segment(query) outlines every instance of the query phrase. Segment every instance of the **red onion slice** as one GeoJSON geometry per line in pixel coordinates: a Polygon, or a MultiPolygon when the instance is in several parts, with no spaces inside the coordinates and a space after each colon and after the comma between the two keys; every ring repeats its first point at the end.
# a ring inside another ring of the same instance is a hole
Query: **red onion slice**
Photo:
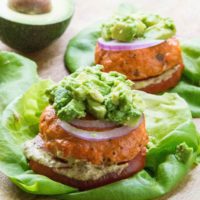
{"type": "Polygon", "coordinates": [[[86,120],[80,119],[76,119],[72,121],[71,120],[70,124],[78,128],[83,129],[89,130],[93,129],[94,130],[101,130],[113,128],[118,127],[118,125],[116,123],[110,122],[99,120],[86,120]]]}
{"type": "Polygon", "coordinates": [[[151,40],[147,39],[135,40],[131,42],[119,42],[115,40],[107,41],[106,42],[103,38],[99,38],[98,40],[98,44],[102,49],[110,51],[118,51],[133,50],[146,48],[158,45],[164,42],[166,41],[164,40],[151,40]]]}
{"type": "Polygon", "coordinates": [[[115,128],[110,130],[102,131],[89,131],[77,128],[73,126],[66,122],[62,121],[59,118],[58,121],[58,125],[63,128],[66,132],[76,137],[84,140],[93,141],[101,141],[111,139],[113,139],[124,136],[128,134],[137,128],[141,123],[143,119],[143,116],[142,116],[135,125],[134,127],[127,126],[123,126],[115,128]]]}

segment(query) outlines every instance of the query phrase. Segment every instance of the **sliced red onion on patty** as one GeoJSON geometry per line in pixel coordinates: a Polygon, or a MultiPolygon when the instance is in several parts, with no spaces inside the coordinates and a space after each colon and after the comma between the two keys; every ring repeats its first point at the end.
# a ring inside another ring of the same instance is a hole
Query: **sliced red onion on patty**
{"type": "Polygon", "coordinates": [[[134,50],[146,48],[155,46],[160,44],[166,41],[164,40],[157,40],[141,39],[135,40],[131,42],[119,42],[115,40],[107,41],[106,42],[103,38],[99,38],[98,40],[98,44],[102,49],[110,51],[119,51],[130,50],[134,50]]]}
{"type": "Polygon", "coordinates": [[[98,131],[89,131],[78,128],[64,121],[60,121],[62,120],[58,119],[58,125],[63,128],[66,132],[76,137],[84,140],[93,141],[101,141],[105,140],[118,138],[124,136],[128,134],[134,130],[137,129],[143,120],[143,114],[138,121],[133,127],[127,126],[122,126],[114,128],[110,130],[98,131]]]}
{"type": "Polygon", "coordinates": [[[86,120],[82,119],[76,119],[68,123],[78,128],[86,130],[97,130],[95,131],[100,130],[100,131],[102,130],[115,128],[120,126],[116,124],[116,123],[104,121],[102,120],[90,120],[84,119],[86,120]]]}

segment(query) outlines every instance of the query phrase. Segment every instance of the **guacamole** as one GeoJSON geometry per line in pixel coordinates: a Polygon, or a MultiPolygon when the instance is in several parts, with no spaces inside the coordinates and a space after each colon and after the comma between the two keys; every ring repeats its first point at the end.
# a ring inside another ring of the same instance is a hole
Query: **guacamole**
{"type": "Polygon", "coordinates": [[[122,42],[130,42],[138,38],[160,39],[167,39],[175,35],[176,31],[176,29],[173,21],[169,18],[163,18],[158,15],[154,14],[136,14],[132,15],[122,16],[117,16],[113,17],[106,22],[107,23],[102,24],[101,33],[101,37],[105,40],[116,40],[122,42]]]}
{"type": "Polygon", "coordinates": [[[126,76],[116,72],[105,73],[100,70],[104,67],[97,65],[97,66],[81,68],[81,69],[66,77],[58,84],[47,90],[46,94],[48,95],[50,104],[52,104],[58,116],[61,120],[68,121],[72,121],[73,119],[85,117],[87,113],[95,117],[95,118],[109,121],[114,122],[118,124],[131,125],[135,125],[142,115],[142,111],[143,103],[139,96],[132,89],[133,82],[126,80],[126,76]]]}

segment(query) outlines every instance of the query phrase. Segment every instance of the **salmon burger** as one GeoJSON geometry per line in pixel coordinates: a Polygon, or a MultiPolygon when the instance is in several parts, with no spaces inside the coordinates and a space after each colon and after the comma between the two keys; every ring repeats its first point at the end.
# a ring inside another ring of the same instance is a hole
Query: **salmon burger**
{"type": "Polygon", "coordinates": [[[36,173],[47,176],[51,179],[70,186],[83,190],[90,189],[105,185],[131,176],[143,169],[145,165],[146,149],[148,138],[145,126],[145,118],[142,110],[144,106],[141,98],[135,90],[132,90],[133,83],[123,75],[117,72],[110,72],[108,73],[102,72],[102,66],[96,66],[92,67],[87,67],[76,72],[65,78],[59,83],[51,88],[46,92],[50,104],[45,109],[41,115],[40,120],[40,132],[33,140],[27,141],[24,145],[24,153],[29,163],[30,168],[36,173]]]}
{"type": "Polygon", "coordinates": [[[183,71],[183,64],[179,42],[175,36],[176,30],[174,23],[170,18],[163,18],[158,15],[150,14],[146,15],[142,14],[136,14],[120,17],[114,17],[112,18],[102,25],[101,34],[101,38],[98,39],[95,52],[95,63],[104,65],[104,72],[117,71],[126,75],[129,79],[135,82],[135,89],[139,89],[151,93],[159,93],[176,86],[180,79],[183,71]]]}

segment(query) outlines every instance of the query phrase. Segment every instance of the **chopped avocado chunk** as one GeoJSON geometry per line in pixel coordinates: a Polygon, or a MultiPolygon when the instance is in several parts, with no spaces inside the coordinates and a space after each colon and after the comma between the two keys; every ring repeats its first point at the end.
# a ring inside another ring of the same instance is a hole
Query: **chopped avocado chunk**
{"type": "MultiPolygon", "coordinates": [[[[85,115],[84,110],[85,112],[85,106],[83,102],[81,101],[79,101],[75,99],[71,99],[71,101],[66,104],[66,106],[60,108],[62,109],[57,109],[57,113],[60,119],[64,120],[65,121],[70,121],[72,117],[74,119],[80,117],[84,117],[85,115]]],[[[54,105],[56,109],[56,106],[60,107],[55,103],[54,105]]]]}
{"type": "Polygon", "coordinates": [[[133,40],[133,39],[136,34],[137,30],[136,31],[136,27],[134,23],[132,24],[128,24],[124,22],[119,22],[121,23],[117,23],[113,26],[112,31],[112,35],[111,33],[112,38],[120,41],[124,41],[124,42],[133,40]]]}
{"type": "Polygon", "coordinates": [[[166,18],[166,19],[161,22],[160,22],[155,25],[149,27],[145,30],[144,35],[145,38],[158,39],[167,39],[175,35],[176,31],[175,25],[174,24],[172,20],[168,18],[166,18]]]}
{"type": "Polygon", "coordinates": [[[141,98],[136,94],[132,88],[133,83],[129,80],[127,80],[125,76],[119,73],[115,72],[106,73],[101,71],[103,66],[97,65],[95,66],[82,68],[69,76],[65,77],[61,82],[49,89],[46,93],[49,98],[49,103],[52,104],[57,114],[60,119],[66,121],[70,121],[74,119],[84,117],[88,114],[92,115],[98,119],[102,119],[120,124],[131,125],[135,125],[140,118],[142,114],[143,102],[141,98]]]}
{"type": "Polygon", "coordinates": [[[137,29],[136,36],[139,37],[141,36],[142,37],[146,28],[146,25],[140,20],[135,20],[135,22],[137,29]]]}
{"type": "Polygon", "coordinates": [[[104,119],[105,116],[107,111],[105,105],[99,103],[90,99],[89,98],[87,102],[88,106],[87,107],[89,112],[92,113],[93,113],[94,116],[99,119],[104,119]]]}
{"type": "Polygon", "coordinates": [[[189,147],[188,146],[186,143],[181,143],[181,144],[177,146],[176,151],[176,158],[180,161],[184,163],[187,163],[190,159],[193,153],[193,148],[189,147]]]}
{"type": "Polygon", "coordinates": [[[140,14],[136,13],[138,14],[123,16],[117,16],[113,17],[109,20],[106,23],[102,24],[101,33],[101,37],[105,40],[116,40],[122,42],[130,42],[138,38],[162,39],[167,39],[171,37],[176,34],[176,29],[174,23],[171,19],[167,18],[163,18],[158,15],[154,14],[140,14]]]}
{"type": "Polygon", "coordinates": [[[155,14],[151,14],[147,15],[145,17],[145,14],[142,18],[143,23],[148,27],[158,24],[161,20],[162,22],[162,19],[159,15],[155,14]]]}

